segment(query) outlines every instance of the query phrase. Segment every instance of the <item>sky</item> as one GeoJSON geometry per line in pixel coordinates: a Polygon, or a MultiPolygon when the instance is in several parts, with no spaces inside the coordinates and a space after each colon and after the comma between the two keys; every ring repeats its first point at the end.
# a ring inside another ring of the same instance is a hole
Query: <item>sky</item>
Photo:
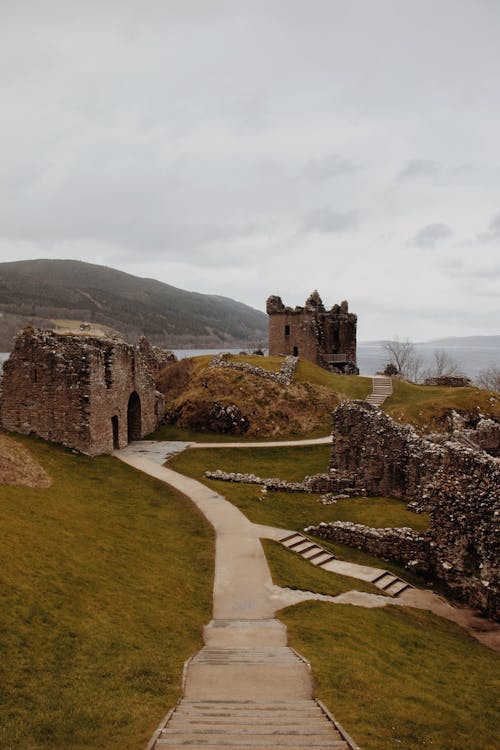
{"type": "Polygon", "coordinates": [[[2,115],[0,119],[0,259],[71,258],[104,265],[194,291],[228,296],[263,310],[269,294],[279,294],[287,305],[300,305],[316,287],[328,307],[345,299],[357,314],[359,340],[399,337],[417,341],[448,336],[500,334],[500,2],[496,0],[103,0],[0,0],[0,64],[2,115]]]}

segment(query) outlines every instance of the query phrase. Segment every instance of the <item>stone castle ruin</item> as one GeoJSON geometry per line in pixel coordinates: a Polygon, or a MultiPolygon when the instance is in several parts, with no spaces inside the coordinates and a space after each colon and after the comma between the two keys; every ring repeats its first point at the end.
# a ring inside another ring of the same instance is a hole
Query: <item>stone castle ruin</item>
{"type": "Polygon", "coordinates": [[[91,456],[109,453],[154,431],[163,418],[164,404],[162,395],[156,390],[154,376],[174,356],[150,345],[143,337],[136,346],[117,340],[81,335],[60,334],[26,327],[17,337],[10,358],[4,363],[0,407],[0,424],[5,430],[35,435],[46,440],[59,443],[91,456]]]}
{"type": "Polygon", "coordinates": [[[316,289],[306,301],[304,307],[286,307],[279,296],[270,296],[267,301],[266,309],[269,317],[269,355],[289,355],[302,357],[330,371],[351,374],[359,374],[356,362],[356,337],[357,315],[349,313],[347,300],[326,310],[316,289]]]}
{"type": "Polygon", "coordinates": [[[329,477],[329,491],[341,491],[344,486],[355,484],[367,495],[391,497],[404,500],[416,511],[425,510],[430,513],[430,527],[424,535],[408,529],[377,529],[340,522],[308,528],[309,532],[372,552],[386,559],[393,559],[411,568],[443,579],[457,597],[482,610],[494,618],[498,617],[499,580],[500,576],[498,526],[500,515],[500,461],[484,452],[464,446],[445,435],[420,437],[411,426],[398,424],[379,409],[364,402],[354,401],[340,404],[333,413],[333,446],[329,477]]]}

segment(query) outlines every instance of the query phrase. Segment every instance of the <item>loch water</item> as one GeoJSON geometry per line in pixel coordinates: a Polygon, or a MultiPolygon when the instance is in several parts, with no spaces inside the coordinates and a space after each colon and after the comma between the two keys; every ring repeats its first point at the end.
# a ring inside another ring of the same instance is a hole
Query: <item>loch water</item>
{"type": "MultiPolygon", "coordinates": [[[[415,344],[415,349],[422,358],[423,364],[422,369],[431,368],[435,349],[444,350],[458,364],[461,372],[474,380],[481,371],[491,366],[500,367],[500,349],[496,346],[487,346],[483,345],[473,346],[449,346],[440,346],[431,342],[415,344]]],[[[359,343],[357,348],[358,364],[361,374],[368,376],[374,375],[383,368],[388,359],[387,354],[380,343],[359,343]]],[[[173,351],[179,359],[201,355],[218,354],[222,349],[178,349],[173,351]]],[[[7,359],[10,353],[0,353],[0,363],[7,359]]],[[[224,350],[234,354],[239,354],[239,349],[224,350]]]]}

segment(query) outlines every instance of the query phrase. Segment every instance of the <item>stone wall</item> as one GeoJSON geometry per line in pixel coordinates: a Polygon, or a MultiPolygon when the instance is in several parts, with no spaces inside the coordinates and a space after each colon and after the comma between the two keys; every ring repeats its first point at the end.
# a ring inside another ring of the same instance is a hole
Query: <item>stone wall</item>
{"type": "Polygon", "coordinates": [[[137,345],[142,359],[148,371],[155,380],[163,369],[169,365],[177,362],[177,357],[173,352],[159,348],[161,347],[152,345],[146,337],[143,336],[138,339],[137,345]]]}
{"type": "Polygon", "coordinates": [[[226,368],[240,370],[278,383],[286,386],[291,384],[294,376],[298,361],[298,357],[290,356],[286,356],[278,372],[271,371],[261,367],[244,362],[236,362],[232,361],[232,355],[228,353],[221,353],[214,356],[211,361],[209,366],[212,368],[226,368]]]}
{"type": "Polygon", "coordinates": [[[439,442],[419,437],[413,428],[396,423],[379,409],[364,402],[347,402],[338,406],[333,415],[333,449],[330,469],[333,489],[337,487],[344,476],[351,479],[354,474],[370,495],[380,495],[402,499],[427,509],[430,514],[430,527],[426,536],[429,547],[429,563],[433,574],[445,581],[457,596],[495,616],[497,611],[499,575],[498,521],[500,517],[500,462],[484,453],[442,438],[439,442]]]}
{"type": "Polygon", "coordinates": [[[442,375],[425,378],[424,385],[430,386],[449,387],[468,387],[472,385],[470,379],[465,376],[459,375],[442,375]]]}
{"type": "Polygon", "coordinates": [[[57,334],[51,331],[34,330],[28,327],[19,334],[10,357],[4,364],[0,413],[0,423],[6,430],[35,435],[76,449],[90,455],[112,452],[114,447],[123,447],[132,439],[138,439],[153,431],[163,417],[163,397],[156,391],[154,381],[148,370],[140,349],[120,341],[85,336],[57,334]]]}
{"type": "Polygon", "coordinates": [[[429,543],[427,537],[407,527],[399,528],[373,528],[350,522],[321,523],[316,526],[305,527],[305,532],[327,540],[351,546],[366,551],[383,559],[395,561],[404,566],[423,574],[429,573],[429,543]]]}
{"type": "Polygon", "coordinates": [[[356,336],[357,316],[348,312],[348,303],[345,301],[326,310],[316,290],[310,296],[303,307],[286,308],[279,296],[272,296],[268,298],[266,307],[269,318],[269,355],[291,355],[298,356],[313,362],[326,369],[358,373],[356,365],[356,336]]]}

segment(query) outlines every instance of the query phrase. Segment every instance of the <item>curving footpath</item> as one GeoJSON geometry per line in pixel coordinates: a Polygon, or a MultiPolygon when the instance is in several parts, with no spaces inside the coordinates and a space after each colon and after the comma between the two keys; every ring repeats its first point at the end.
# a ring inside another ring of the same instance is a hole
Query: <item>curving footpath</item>
{"type": "MultiPolygon", "coordinates": [[[[222,496],[200,482],[180,474],[162,465],[165,460],[165,445],[143,441],[113,454],[125,463],[166,483],[191,498],[216,531],[216,549],[213,600],[213,619],[204,628],[204,648],[186,663],[184,674],[182,700],[165,717],[151,739],[147,750],[191,748],[277,748],[338,748],[342,750],[359,750],[358,746],[323,705],[314,699],[310,665],[287,644],[286,628],[274,615],[280,608],[310,599],[353,604],[365,607],[377,607],[396,604],[429,609],[460,624],[486,645],[499,650],[499,627],[478,633],[479,619],[469,610],[456,609],[432,592],[413,589],[403,591],[398,598],[352,591],[334,597],[274,586],[260,541],[262,537],[284,542],[295,532],[251,523],[240,511],[222,496]]],[[[378,570],[335,560],[326,561],[325,568],[370,581],[378,570]]]]}
{"type": "Polygon", "coordinates": [[[184,698],[164,719],[149,744],[149,749],[218,747],[231,748],[338,748],[342,750],[354,750],[358,747],[322,704],[314,700],[310,667],[306,661],[286,645],[286,627],[273,617],[278,609],[314,596],[305,592],[294,592],[274,586],[260,541],[261,537],[280,539],[285,531],[253,524],[227,500],[202,484],[159,465],[155,461],[126,450],[114,453],[122,461],[170,485],[190,497],[214,527],[216,534],[216,550],[212,621],[204,629],[204,648],[186,664],[183,685],[184,698]]]}

